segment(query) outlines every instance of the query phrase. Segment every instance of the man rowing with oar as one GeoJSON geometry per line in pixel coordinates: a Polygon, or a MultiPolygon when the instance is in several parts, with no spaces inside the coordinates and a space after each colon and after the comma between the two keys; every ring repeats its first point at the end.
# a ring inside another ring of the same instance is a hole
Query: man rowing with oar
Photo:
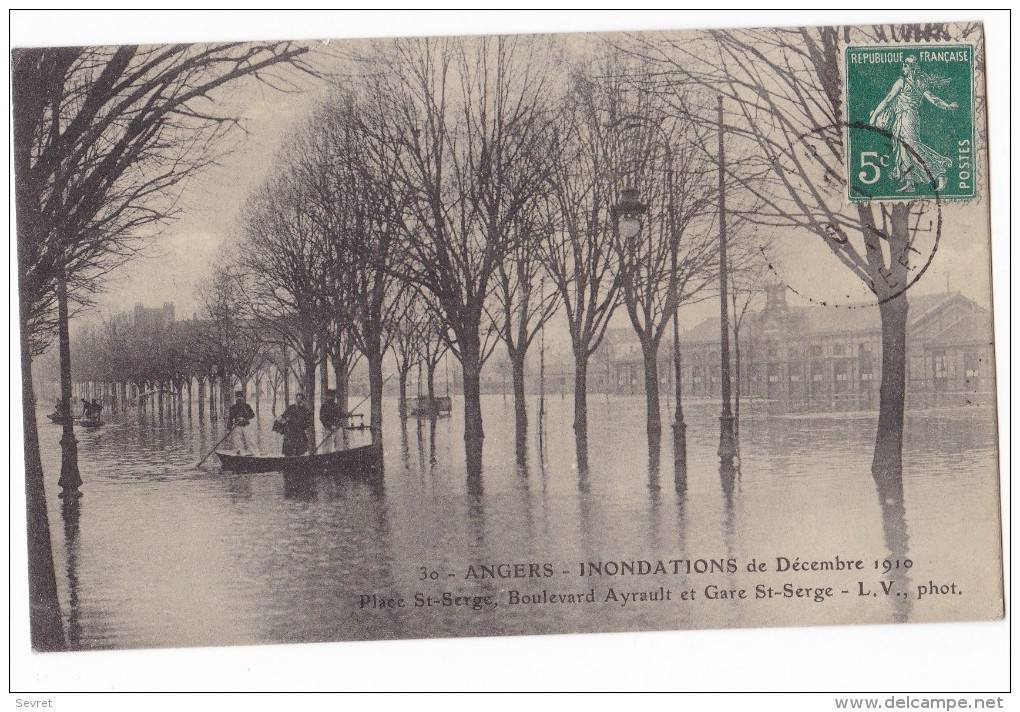
{"type": "Polygon", "coordinates": [[[336,391],[333,389],[327,389],[320,410],[319,417],[320,421],[329,434],[330,445],[329,449],[336,449],[333,439],[337,430],[343,423],[343,413],[336,399],[336,391]]]}
{"type": "Polygon", "coordinates": [[[235,444],[237,447],[237,454],[248,453],[252,452],[246,436],[246,428],[254,417],[254,413],[250,405],[246,403],[244,391],[240,390],[235,392],[235,403],[231,406],[228,416],[230,427],[234,429],[237,434],[235,437],[235,444]]]}

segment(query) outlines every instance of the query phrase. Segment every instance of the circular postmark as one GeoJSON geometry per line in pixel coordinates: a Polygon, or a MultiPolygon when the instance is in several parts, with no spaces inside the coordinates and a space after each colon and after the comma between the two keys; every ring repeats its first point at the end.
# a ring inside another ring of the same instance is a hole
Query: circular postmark
{"type": "MultiPolygon", "coordinates": [[[[812,294],[811,279],[833,282],[827,277],[828,267],[816,264],[798,267],[809,271],[798,276],[792,265],[797,260],[779,260],[770,244],[760,243],[757,248],[769,271],[793,293],[815,305],[848,309],[869,308],[897,298],[919,282],[932,264],[940,242],[943,223],[940,177],[932,171],[921,152],[884,129],[860,122],[846,124],[848,130],[873,132],[881,137],[886,153],[879,159],[894,155],[899,151],[905,152],[926,177],[932,194],[919,195],[905,192],[900,198],[878,198],[843,204],[841,210],[830,213],[830,219],[811,219],[813,232],[846,268],[854,273],[877,300],[864,302],[846,293],[845,300],[829,295],[812,294]],[[779,261],[788,264],[786,270],[778,268],[779,261]]],[[[868,196],[867,185],[857,180],[847,165],[847,180],[859,196],[868,196]]]]}

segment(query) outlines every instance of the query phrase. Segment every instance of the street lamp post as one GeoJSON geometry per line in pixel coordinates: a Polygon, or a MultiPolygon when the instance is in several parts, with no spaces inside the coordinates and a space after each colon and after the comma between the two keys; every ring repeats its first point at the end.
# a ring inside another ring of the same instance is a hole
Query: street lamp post
{"type": "MultiPolygon", "coordinates": [[[[686,483],[687,462],[686,453],[686,428],[682,403],[682,366],[679,345],[679,331],[677,281],[678,248],[675,232],[676,227],[673,182],[673,157],[670,138],[659,124],[641,117],[630,116],[617,121],[616,125],[626,120],[635,125],[650,125],[658,131],[663,141],[667,165],[667,229],[670,242],[671,270],[669,288],[669,302],[672,306],[673,356],[675,403],[673,424],[675,477],[678,484],[686,483]]],[[[639,201],[639,190],[629,186],[621,191],[621,198],[613,210],[618,222],[622,217],[637,222],[640,231],[640,216],[647,212],[649,206],[639,201]]]]}
{"type": "Polygon", "coordinates": [[[734,430],[734,420],[731,407],[728,301],[727,291],[728,277],[725,190],[725,164],[723,122],[723,98],[718,96],[718,153],[719,227],[720,238],[719,255],[720,278],[721,388],[722,407],[720,418],[720,438],[718,454],[724,466],[731,466],[736,453],[734,430]]]}
{"type": "Polygon", "coordinates": [[[60,363],[61,400],[62,404],[62,435],[60,443],[62,449],[61,474],[58,483],[62,490],[58,497],[80,497],[79,488],[82,484],[78,463],[77,441],[74,431],[71,402],[72,385],[70,368],[69,315],[66,273],[62,267],[57,282],[58,312],[58,332],[60,363]]]}

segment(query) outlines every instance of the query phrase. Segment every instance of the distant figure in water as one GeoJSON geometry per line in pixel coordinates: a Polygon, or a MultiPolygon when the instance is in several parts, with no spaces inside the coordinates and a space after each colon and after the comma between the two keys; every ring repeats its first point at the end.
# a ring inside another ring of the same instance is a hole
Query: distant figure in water
{"type": "Polygon", "coordinates": [[[287,408],[278,420],[274,423],[273,430],[284,435],[282,452],[284,456],[295,456],[303,454],[308,450],[308,442],[306,434],[306,430],[312,426],[312,415],[305,403],[305,399],[303,393],[297,393],[296,402],[287,408]]]}
{"type": "Polygon", "coordinates": [[[254,413],[250,405],[246,403],[244,391],[240,390],[235,392],[235,402],[231,407],[228,414],[229,426],[234,429],[237,434],[235,443],[237,447],[237,454],[246,453],[250,453],[251,449],[246,436],[246,428],[254,417],[254,413]]]}
{"type": "Polygon", "coordinates": [[[88,417],[89,417],[98,421],[101,417],[102,406],[97,399],[93,399],[89,408],[88,417]]]}

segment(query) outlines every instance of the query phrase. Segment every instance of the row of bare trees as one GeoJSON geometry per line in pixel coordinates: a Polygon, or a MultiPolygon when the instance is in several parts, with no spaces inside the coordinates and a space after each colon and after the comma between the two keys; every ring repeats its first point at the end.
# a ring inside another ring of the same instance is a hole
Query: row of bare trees
{"type": "Polygon", "coordinates": [[[230,392],[235,384],[245,388],[252,379],[268,373],[275,383],[289,364],[279,364],[276,344],[266,341],[263,330],[251,317],[247,303],[244,277],[228,267],[215,272],[210,281],[199,289],[198,296],[203,306],[202,318],[180,321],[133,318],[130,312],[115,314],[99,324],[85,325],[71,342],[72,376],[75,382],[117,386],[116,393],[125,393],[129,383],[140,393],[150,391],[173,395],[178,403],[183,401],[185,389],[190,409],[193,383],[198,382],[199,413],[203,415],[207,385],[210,390],[210,414],[214,419],[231,401],[230,392]],[[218,397],[214,398],[211,390],[218,387],[218,397]]]}
{"type": "MultiPolygon", "coordinates": [[[[726,227],[736,268],[779,231],[815,236],[875,294],[883,325],[883,378],[873,471],[896,491],[902,445],[907,291],[919,270],[910,257],[932,206],[921,199],[890,205],[847,205],[838,52],[847,43],[913,37],[951,40],[949,25],[708,32],[678,39],[671,35],[632,36],[577,50],[552,38],[407,39],[376,43],[355,58],[353,80],[329,102],[281,155],[278,175],[252,203],[252,217],[273,205],[286,224],[266,231],[263,218],[248,218],[245,254],[284,253],[283,234],[301,245],[306,274],[295,281],[277,280],[270,265],[249,260],[248,266],[278,299],[283,292],[291,319],[308,322],[308,343],[334,318],[370,363],[380,364],[412,302],[437,320],[442,337],[461,365],[465,399],[465,443],[469,477],[480,477],[483,437],[479,387],[481,367],[501,340],[513,371],[518,449],[522,453],[528,424],[523,395],[523,374],[528,348],[549,318],[565,313],[575,359],[575,429],[581,466],[587,451],[586,365],[618,308],[627,315],[640,342],[645,370],[649,443],[660,439],[658,352],[679,307],[719,294],[719,232],[726,227]]],[[[371,379],[374,427],[381,425],[381,368],[371,379]]],[[[738,312],[720,333],[737,331],[747,305],[731,304],[738,312]]]]}
{"type": "MultiPolygon", "coordinates": [[[[70,404],[71,387],[68,321],[77,307],[87,305],[110,271],[135,255],[156,226],[173,216],[183,184],[215,158],[225,136],[237,123],[237,117],[220,111],[220,104],[209,100],[228,86],[245,78],[265,79],[286,67],[308,70],[302,63],[308,47],[286,43],[17,49],[12,54],[11,77],[21,339],[22,392],[25,439],[33,645],[38,649],[56,649],[65,646],[57,604],[31,373],[33,358],[43,353],[55,336],[59,343],[62,401],[70,404]]],[[[60,485],[72,497],[81,483],[72,421],[67,417],[64,426],[60,485]]]]}
{"type": "Polygon", "coordinates": [[[617,309],[624,309],[640,341],[644,358],[650,444],[661,439],[658,356],[669,321],[680,306],[711,296],[718,279],[717,189],[705,134],[697,116],[708,96],[693,96],[680,112],[641,85],[650,68],[617,48],[605,46],[591,56],[573,59],[566,73],[556,75],[563,47],[547,38],[476,38],[468,39],[407,39],[378,44],[357,59],[364,70],[355,83],[336,89],[280,152],[271,178],[248,201],[237,268],[248,277],[253,314],[282,333],[304,362],[305,391],[313,392],[315,367],[354,349],[368,362],[372,431],[378,443],[382,421],[383,359],[389,348],[395,352],[403,415],[407,373],[422,362],[432,375],[444,348],[460,362],[464,395],[465,448],[469,481],[480,481],[484,433],[480,397],[481,368],[501,342],[506,349],[514,386],[517,453],[526,458],[528,419],[525,397],[525,367],[529,349],[546,323],[558,313],[566,316],[575,362],[575,429],[580,467],[587,468],[587,367],[617,309]],[[634,191],[641,196],[641,213],[630,217],[617,209],[634,191]]]}
{"type": "MultiPolygon", "coordinates": [[[[814,236],[875,294],[881,311],[883,350],[881,398],[873,469],[889,497],[903,499],[899,476],[902,448],[907,289],[917,278],[914,241],[931,221],[928,201],[847,205],[839,49],[847,42],[945,41],[981,35],[971,26],[926,25],[858,28],[777,29],[638,36],[583,46],[548,37],[409,39],[364,44],[350,62],[350,80],[282,153],[276,174],[248,204],[239,269],[255,313],[302,359],[305,390],[312,396],[315,364],[331,359],[339,383],[359,352],[369,365],[374,433],[381,427],[382,358],[391,345],[407,354],[405,315],[437,325],[433,332],[461,362],[465,395],[465,442],[469,476],[480,478],[483,432],[479,391],[480,369],[501,338],[516,372],[542,323],[559,310],[566,314],[576,363],[575,420],[579,451],[587,440],[586,367],[616,309],[623,306],[641,342],[648,378],[650,441],[661,426],[652,374],[666,324],[679,305],[710,295],[716,262],[711,252],[721,185],[728,203],[763,231],[787,230],[814,236]],[[723,130],[739,161],[728,161],[718,184],[704,179],[713,169],[711,108],[720,96],[727,106],[723,130]]],[[[173,217],[184,183],[213,160],[238,119],[215,100],[224,87],[247,78],[285,82],[288,67],[315,74],[303,61],[308,48],[291,43],[15,50],[11,58],[21,337],[34,646],[61,647],[32,384],[32,362],[54,339],[58,342],[65,404],[71,392],[68,320],[102,285],[108,272],[135,255],[154,228],[173,217]]],[[[80,485],[73,425],[65,423],[61,484],[69,494],[80,485]]],[[[523,402],[518,403],[518,439],[528,426],[523,402]]]]}

